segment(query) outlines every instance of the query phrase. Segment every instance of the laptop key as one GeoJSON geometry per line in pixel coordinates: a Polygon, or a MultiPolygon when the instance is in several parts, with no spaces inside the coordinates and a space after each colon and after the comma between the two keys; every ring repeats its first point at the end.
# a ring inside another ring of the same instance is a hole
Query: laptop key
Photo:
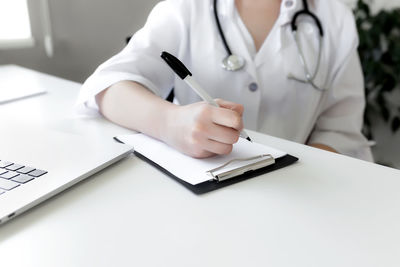
{"type": "Polygon", "coordinates": [[[48,172],[43,170],[37,169],[33,171],[28,173],[28,175],[35,177],[38,177],[43,175],[47,173],[48,172]]]}
{"type": "Polygon", "coordinates": [[[19,183],[12,181],[1,178],[0,179],[0,189],[9,190],[11,190],[20,185],[19,183]]]}
{"type": "Polygon", "coordinates": [[[20,183],[26,183],[34,179],[34,177],[24,174],[22,174],[17,176],[13,178],[12,177],[12,181],[14,181],[20,183]]]}
{"type": "Polygon", "coordinates": [[[0,194],[1,196],[4,192],[5,194],[5,191],[1,189],[0,190],[0,194]]]}
{"type": "Polygon", "coordinates": [[[0,168],[4,168],[13,164],[12,162],[4,161],[0,161],[0,168]]]}
{"type": "Polygon", "coordinates": [[[0,178],[9,179],[13,178],[19,175],[21,175],[16,172],[10,171],[9,171],[5,173],[0,175],[0,178]]]}
{"type": "Polygon", "coordinates": [[[0,175],[4,173],[8,172],[8,171],[4,169],[0,169],[0,175]]]}
{"type": "Polygon", "coordinates": [[[23,165],[17,164],[16,165],[15,163],[11,165],[6,167],[5,169],[12,171],[15,171],[24,167],[23,165]]]}
{"type": "Polygon", "coordinates": [[[22,174],[26,174],[36,169],[31,167],[26,166],[20,169],[16,170],[17,172],[22,174]]]}

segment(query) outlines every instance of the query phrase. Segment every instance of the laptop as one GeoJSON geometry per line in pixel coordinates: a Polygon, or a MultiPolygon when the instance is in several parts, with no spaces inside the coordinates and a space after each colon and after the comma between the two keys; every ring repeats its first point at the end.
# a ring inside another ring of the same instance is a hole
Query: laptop
{"type": "Polygon", "coordinates": [[[0,142],[0,225],[34,206],[119,160],[132,153],[132,147],[115,142],[112,138],[105,140],[95,140],[91,137],[87,137],[46,128],[39,128],[30,126],[14,125],[6,125],[1,126],[0,142]]]}

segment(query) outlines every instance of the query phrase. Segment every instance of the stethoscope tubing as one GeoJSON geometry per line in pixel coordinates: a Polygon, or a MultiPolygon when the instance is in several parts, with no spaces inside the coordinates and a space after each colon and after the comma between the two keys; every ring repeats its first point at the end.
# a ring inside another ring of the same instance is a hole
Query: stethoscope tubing
{"type": "MultiPolygon", "coordinates": [[[[314,88],[322,91],[323,89],[315,85],[314,80],[319,69],[322,51],[322,39],[324,35],[323,27],[318,17],[309,10],[307,0],[302,0],[303,4],[303,9],[296,12],[293,17],[290,24],[297,50],[299,55],[299,59],[304,71],[305,75],[305,80],[299,79],[289,74],[288,78],[301,82],[311,84],[314,88]],[[301,16],[308,16],[312,18],[316,25],[318,29],[319,38],[318,43],[319,50],[318,52],[317,65],[313,74],[311,75],[305,60],[304,55],[301,49],[297,35],[297,19],[301,16]]],[[[227,41],[220,22],[218,13],[217,4],[217,0],[213,0],[213,11],[217,28],[225,49],[227,54],[227,56],[223,61],[222,67],[230,71],[235,71],[240,69],[245,65],[244,60],[242,57],[234,55],[231,50],[227,41]],[[229,67],[228,61],[230,57],[234,57],[243,62],[240,65],[232,67],[229,67]]]]}
{"type": "Polygon", "coordinates": [[[218,31],[224,45],[226,51],[228,55],[228,56],[232,55],[231,49],[230,48],[227,42],[223,31],[220,22],[217,7],[217,0],[213,0],[213,10],[216,23],[218,31]]]}
{"type": "MultiPolygon", "coordinates": [[[[324,33],[322,25],[320,21],[316,15],[309,11],[308,4],[306,0],[302,0],[303,4],[303,9],[295,13],[291,21],[291,26],[292,32],[296,32],[297,30],[297,25],[296,23],[298,18],[302,15],[310,16],[314,21],[316,24],[319,31],[320,36],[323,37],[324,33]]],[[[229,56],[233,54],[228,44],[219,19],[217,4],[217,0],[213,0],[213,10],[214,16],[216,23],[217,28],[225,49],[228,55],[229,56]]]]}

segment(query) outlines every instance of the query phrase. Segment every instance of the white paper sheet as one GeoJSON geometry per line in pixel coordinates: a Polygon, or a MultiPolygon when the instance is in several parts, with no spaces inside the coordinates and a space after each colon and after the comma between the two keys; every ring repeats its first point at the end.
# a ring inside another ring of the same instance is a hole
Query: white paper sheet
{"type": "Polygon", "coordinates": [[[195,185],[208,180],[211,178],[207,173],[207,171],[222,165],[232,159],[253,157],[264,154],[270,154],[276,159],[286,155],[287,153],[267,146],[252,142],[250,142],[242,138],[234,145],[233,150],[229,155],[219,156],[203,159],[196,159],[179,152],[162,142],[142,134],[135,134],[131,135],[123,135],[116,137],[121,141],[134,147],[134,150],[156,163],[173,174],[177,177],[193,185],[195,185]]]}

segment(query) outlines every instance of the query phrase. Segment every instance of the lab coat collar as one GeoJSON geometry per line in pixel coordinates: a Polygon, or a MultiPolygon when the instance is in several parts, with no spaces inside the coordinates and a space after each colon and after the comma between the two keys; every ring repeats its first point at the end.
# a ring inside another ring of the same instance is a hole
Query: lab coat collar
{"type": "Polygon", "coordinates": [[[282,26],[284,26],[291,23],[292,20],[295,13],[303,8],[303,5],[302,0],[282,0],[280,10],[280,14],[277,23],[277,25],[282,26]]]}
{"type": "MultiPolygon", "coordinates": [[[[284,40],[287,40],[285,27],[289,26],[295,13],[301,9],[302,9],[302,0],[282,0],[280,9],[280,13],[278,18],[275,24],[268,37],[266,37],[270,39],[268,44],[269,48],[268,50],[274,53],[278,53],[282,48],[284,44],[284,40]]],[[[263,44],[255,59],[256,65],[258,67],[262,65],[266,62],[265,59],[265,44],[263,44]]]]}
{"type": "MultiPolygon", "coordinates": [[[[280,13],[275,26],[279,27],[281,28],[290,24],[295,13],[303,8],[302,0],[282,0],[280,9],[280,13]]],[[[227,16],[232,18],[234,16],[235,8],[235,0],[228,0],[224,1],[218,1],[219,5],[219,14],[222,16],[227,16]]],[[[277,38],[279,39],[274,41],[274,51],[277,52],[279,51],[282,45],[282,38],[277,38]]],[[[281,29],[279,29],[279,35],[282,35],[281,29]]],[[[313,1],[308,1],[311,2],[313,1]]]]}
{"type": "MultiPolygon", "coordinates": [[[[233,14],[235,6],[235,0],[220,0],[217,2],[218,6],[218,14],[222,17],[228,16],[229,17],[233,16],[233,14]]],[[[214,0],[210,0],[210,1],[212,4],[214,0]]]]}
{"type": "MultiPolygon", "coordinates": [[[[280,14],[276,25],[283,26],[291,22],[292,19],[294,14],[298,11],[303,8],[302,0],[282,0],[280,10],[280,14]]],[[[218,1],[218,11],[219,15],[233,17],[234,13],[235,5],[235,0],[229,0],[221,1],[222,0],[218,1]]]]}
{"type": "MultiPolygon", "coordinates": [[[[302,7],[302,0],[282,0],[280,9],[280,13],[278,19],[277,19],[275,27],[279,27],[278,28],[274,30],[277,30],[276,38],[271,45],[273,46],[273,51],[277,53],[282,47],[283,43],[282,44],[285,32],[283,28],[284,27],[289,26],[295,13],[301,9],[302,7]]],[[[264,62],[263,60],[259,62],[264,62]]]]}
{"type": "MultiPolygon", "coordinates": [[[[284,32],[282,28],[289,25],[293,17],[296,12],[303,8],[302,0],[282,0],[280,9],[280,13],[276,23],[275,27],[278,27],[277,32],[276,38],[269,44],[274,52],[278,52],[282,48],[283,36],[284,32]]],[[[218,14],[222,17],[234,18],[235,9],[235,0],[224,0],[226,1],[219,0],[218,3],[218,14]]],[[[257,67],[266,61],[261,59],[263,55],[262,51],[259,51],[256,57],[254,62],[257,67]]],[[[252,60],[249,53],[246,48],[246,54],[241,55],[246,57],[246,61],[252,62],[252,60]]]]}

